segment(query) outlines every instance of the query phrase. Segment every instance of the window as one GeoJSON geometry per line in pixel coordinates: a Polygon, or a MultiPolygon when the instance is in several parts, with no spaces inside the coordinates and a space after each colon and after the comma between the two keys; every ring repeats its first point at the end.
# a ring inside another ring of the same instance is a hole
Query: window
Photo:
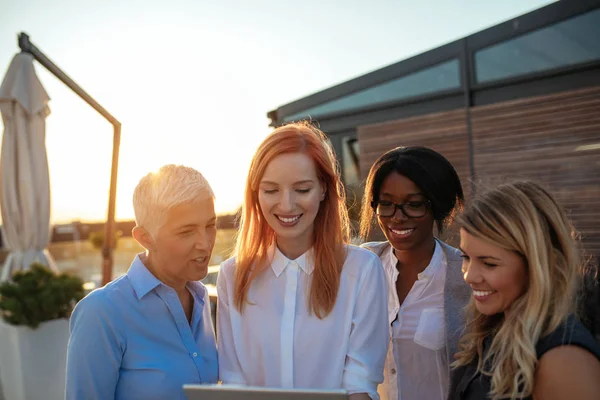
{"type": "Polygon", "coordinates": [[[454,59],[420,71],[412,73],[378,85],[308,109],[292,115],[284,117],[284,123],[308,117],[314,117],[351,109],[397,100],[406,99],[411,97],[433,93],[460,87],[460,80],[459,61],[454,59]]]}
{"type": "Polygon", "coordinates": [[[358,188],[360,184],[359,148],[358,141],[355,137],[348,136],[342,139],[342,168],[344,184],[348,187],[358,188]]]}
{"type": "Polygon", "coordinates": [[[498,80],[530,73],[534,73],[595,60],[600,60],[600,8],[582,15],[577,16],[508,41],[491,46],[476,52],[475,58],[476,80],[481,83],[498,80]]]}

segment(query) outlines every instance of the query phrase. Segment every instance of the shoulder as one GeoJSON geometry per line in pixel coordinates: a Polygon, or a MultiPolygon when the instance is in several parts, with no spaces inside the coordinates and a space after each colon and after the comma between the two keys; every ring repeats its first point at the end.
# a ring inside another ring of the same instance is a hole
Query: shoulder
{"type": "Polygon", "coordinates": [[[228,259],[222,262],[221,265],[219,272],[220,273],[232,274],[235,270],[236,266],[236,258],[237,257],[233,256],[228,259]]]}
{"type": "Polygon", "coordinates": [[[77,303],[73,310],[71,318],[71,326],[80,323],[87,325],[90,324],[99,325],[97,324],[110,325],[121,319],[120,315],[127,305],[135,300],[135,295],[126,275],[124,275],[102,287],[94,290],[77,303]]]}
{"type": "Polygon", "coordinates": [[[94,290],[77,303],[76,308],[84,308],[87,310],[95,310],[108,307],[112,308],[116,304],[122,305],[124,301],[126,302],[130,297],[133,298],[134,294],[132,287],[127,276],[123,275],[115,280],[110,282],[103,287],[94,290]]]}
{"type": "Polygon", "coordinates": [[[358,263],[371,264],[373,263],[380,264],[378,255],[369,249],[362,247],[354,245],[346,245],[346,263],[358,263]]]}
{"type": "Polygon", "coordinates": [[[550,399],[577,398],[582,399],[597,399],[600,392],[600,359],[585,348],[575,345],[562,345],[548,350],[539,360],[535,373],[535,382],[534,395],[539,398],[550,399]]]}
{"type": "Polygon", "coordinates": [[[386,249],[390,246],[389,242],[385,241],[376,241],[372,242],[367,242],[360,245],[360,247],[371,251],[380,257],[386,249]]]}
{"type": "Polygon", "coordinates": [[[536,351],[539,360],[547,353],[556,348],[563,346],[574,346],[585,350],[593,355],[600,361],[600,344],[596,341],[592,335],[574,315],[571,315],[563,322],[551,333],[540,339],[536,345],[536,351]]]}
{"type": "Polygon", "coordinates": [[[373,252],[364,248],[353,245],[346,245],[346,260],[344,264],[343,273],[349,274],[354,276],[361,277],[372,274],[381,274],[383,277],[384,271],[383,266],[379,257],[373,252]]]}
{"type": "Polygon", "coordinates": [[[230,258],[222,262],[220,266],[217,279],[217,283],[221,285],[225,282],[231,282],[235,273],[236,265],[236,261],[235,257],[230,257],[230,258]]]}
{"type": "Polygon", "coordinates": [[[462,263],[461,251],[458,249],[446,243],[441,240],[437,239],[437,243],[440,245],[449,264],[455,262],[460,262],[462,263]]]}

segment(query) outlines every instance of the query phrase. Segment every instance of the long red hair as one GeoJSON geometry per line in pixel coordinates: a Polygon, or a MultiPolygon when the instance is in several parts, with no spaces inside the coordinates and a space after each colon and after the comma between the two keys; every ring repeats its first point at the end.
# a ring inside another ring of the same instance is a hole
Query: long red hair
{"type": "Polygon", "coordinates": [[[247,294],[252,281],[269,266],[268,251],[276,239],[275,233],[263,216],[258,199],[259,184],[267,166],[276,156],[288,153],[304,153],[313,159],[319,180],[326,189],[325,198],[321,203],[314,224],[314,270],[312,277],[308,307],[319,318],[325,318],[334,307],[338,293],[341,273],[346,255],[345,245],[349,242],[350,235],[349,222],[345,201],[344,189],[339,174],[339,167],[332,148],[325,134],[305,121],[282,126],[276,129],[261,143],[252,160],[246,184],[236,245],[235,297],[235,306],[241,313],[247,300],[247,294]]]}

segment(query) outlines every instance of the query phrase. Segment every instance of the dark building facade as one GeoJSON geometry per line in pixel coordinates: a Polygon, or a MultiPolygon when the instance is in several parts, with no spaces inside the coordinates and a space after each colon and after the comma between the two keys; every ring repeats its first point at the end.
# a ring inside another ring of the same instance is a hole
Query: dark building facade
{"type": "Polygon", "coordinates": [[[507,178],[528,178],[541,182],[551,189],[568,209],[588,253],[600,257],[600,0],[580,0],[557,2],[456,41],[282,106],[268,113],[272,127],[296,120],[311,118],[329,135],[339,158],[345,183],[351,193],[361,194],[360,186],[374,160],[385,151],[400,145],[424,145],[443,153],[456,166],[468,197],[477,189],[476,182],[494,183],[507,178]]]}

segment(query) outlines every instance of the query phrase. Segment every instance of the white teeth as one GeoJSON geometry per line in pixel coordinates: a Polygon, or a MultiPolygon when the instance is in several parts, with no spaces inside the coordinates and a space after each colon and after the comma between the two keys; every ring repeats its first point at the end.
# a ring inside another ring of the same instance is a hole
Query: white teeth
{"type": "Polygon", "coordinates": [[[478,291],[474,290],[473,292],[475,296],[480,297],[484,297],[489,295],[493,293],[493,291],[478,291]]]}
{"type": "Polygon", "coordinates": [[[208,257],[198,257],[200,258],[196,258],[195,261],[201,263],[205,262],[207,258],[208,257]]]}
{"type": "Polygon", "coordinates": [[[285,223],[290,223],[294,222],[300,218],[301,216],[302,215],[298,215],[298,216],[290,218],[288,218],[277,216],[278,219],[285,223]]]}
{"type": "Polygon", "coordinates": [[[401,235],[405,235],[410,233],[415,230],[413,229],[415,228],[409,228],[411,229],[400,230],[390,229],[394,234],[401,235]]]}

